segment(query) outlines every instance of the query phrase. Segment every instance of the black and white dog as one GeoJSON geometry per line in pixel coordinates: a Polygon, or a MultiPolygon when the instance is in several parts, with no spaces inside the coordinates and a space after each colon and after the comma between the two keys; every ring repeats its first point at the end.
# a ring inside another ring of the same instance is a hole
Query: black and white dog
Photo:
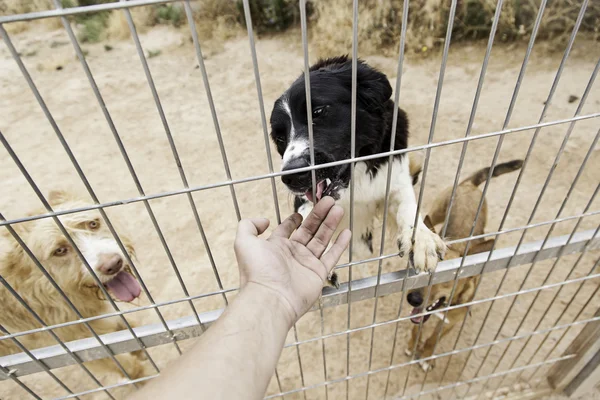
{"type": "MultiPolygon", "coordinates": [[[[315,165],[351,158],[351,82],[352,70],[351,61],[346,55],[319,61],[310,68],[310,77],[315,165]]],[[[416,207],[408,156],[403,154],[393,158],[389,203],[390,227],[396,230],[396,240],[401,258],[408,253],[410,263],[418,270],[432,271],[444,254],[446,246],[438,236],[427,228],[419,217],[414,244],[412,238],[416,207]]],[[[393,114],[395,104],[391,99],[392,89],[386,75],[358,60],[357,73],[357,90],[355,154],[360,157],[389,151],[393,114]]],[[[271,116],[271,136],[282,159],[282,171],[310,166],[310,159],[304,73],[275,102],[271,116]]],[[[354,241],[355,259],[367,259],[373,251],[372,240],[373,219],[382,211],[385,198],[387,171],[389,156],[355,163],[354,176],[354,231],[362,239],[354,241]]],[[[295,196],[294,209],[306,217],[312,208],[313,202],[318,201],[324,196],[332,196],[346,211],[340,230],[348,226],[349,219],[350,193],[349,188],[351,163],[316,170],[316,200],[313,196],[310,171],[282,176],[282,181],[295,196]]],[[[406,149],[408,140],[408,120],[405,112],[399,108],[395,139],[395,149],[406,149]]]]}

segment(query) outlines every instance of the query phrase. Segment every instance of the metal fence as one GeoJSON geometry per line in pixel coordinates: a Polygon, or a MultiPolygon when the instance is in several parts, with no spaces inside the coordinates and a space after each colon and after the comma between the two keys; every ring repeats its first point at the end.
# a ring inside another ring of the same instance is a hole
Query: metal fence
{"type": "MultiPolygon", "coordinates": [[[[511,128],[511,121],[525,77],[547,1],[541,2],[501,129],[472,133],[504,0],[498,0],[464,136],[435,141],[457,3],[452,0],[427,141],[404,150],[394,150],[374,155],[358,156],[352,152],[351,159],[315,165],[310,128],[311,167],[276,173],[272,161],[255,38],[248,0],[243,1],[254,81],[268,173],[234,177],[227,154],[235,147],[226,143],[215,103],[190,1],[179,2],[185,11],[226,180],[193,185],[181,159],[177,139],[164,107],[131,12],[131,8],[174,2],[169,0],[135,0],[63,9],[59,0],[53,0],[57,9],[0,17],[0,36],[94,204],[73,209],[54,210],[18,152],[39,151],[38,147],[16,149],[2,132],[0,140],[11,161],[44,207],[45,213],[13,218],[0,214],[0,225],[19,244],[66,303],[76,319],[49,326],[28,304],[27,294],[18,292],[1,276],[2,286],[30,313],[38,325],[21,332],[10,332],[2,326],[0,339],[18,346],[20,353],[0,356],[0,398],[19,397],[26,392],[35,398],[82,398],[89,395],[117,398],[115,390],[155,378],[174,356],[164,357],[166,351],[180,355],[191,338],[200,335],[218,318],[237,288],[228,285],[223,278],[224,268],[235,272],[235,266],[220,266],[214,255],[215,248],[200,216],[214,211],[198,205],[197,195],[228,188],[236,220],[247,216],[238,193],[242,186],[268,181],[272,196],[275,218],[290,211],[281,206],[276,177],[301,171],[311,171],[314,185],[316,169],[421,151],[425,153],[422,176],[418,188],[418,210],[423,212],[431,179],[430,163],[438,150],[455,146],[461,150],[453,180],[453,197],[467,160],[468,145],[474,141],[495,141],[491,165],[489,179],[500,157],[504,141],[521,133],[532,133],[529,140],[520,136],[525,153],[523,165],[512,187],[504,187],[505,198],[499,226],[488,233],[449,240],[449,244],[466,243],[467,249],[473,239],[496,238],[496,243],[514,244],[484,253],[441,262],[432,274],[419,274],[398,265],[398,253],[386,248],[386,216],[382,222],[378,255],[365,260],[350,259],[336,268],[347,280],[337,289],[325,288],[320,303],[292,329],[266,398],[336,398],[491,397],[549,393],[556,387],[572,395],[593,377],[597,338],[598,264],[598,182],[592,188],[578,183],[584,174],[598,179],[596,146],[600,132],[586,128],[582,135],[587,141],[579,159],[568,158],[576,170],[569,182],[561,182],[564,193],[549,204],[547,193],[579,121],[595,122],[600,115],[597,97],[585,107],[600,68],[599,57],[590,75],[579,77],[587,82],[572,117],[546,120],[590,0],[581,1],[580,11],[536,123],[511,128]],[[16,22],[59,17],[136,190],[137,196],[102,202],[45,99],[22,55],[3,26],[16,22]],[[181,182],[177,189],[146,191],[102,91],[67,16],[108,10],[123,13],[181,182]],[[20,223],[52,219],[77,253],[114,311],[85,317],[25,243],[16,228],[20,223]],[[61,217],[92,210],[98,211],[112,233],[146,296],[147,304],[123,308],[112,299],[61,222],[61,217]],[[452,298],[459,278],[481,275],[474,299],[468,303],[442,307],[435,314],[466,307],[468,311],[451,336],[435,340],[433,355],[423,360],[403,356],[410,316],[405,301],[406,290],[453,281],[452,298]],[[141,203],[150,222],[167,259],[168,278],[183,294],[167,300],[158,300],[145,282],[143,267],[129,256],[107,212],[141,203]],[[190,278],[177,260],[155,210],[157,202],[183,196],[188,203],[177,212],[191,214],[203,245],[215,286],[214,290],[190,290],[190,278]],[[513,226],[510,216],[520,185],[535,158],[535,147],[549,129],[565,127],[555,153],[542,155],[552,162],[539,175],[537,188],[520,189],[538,192],[527,215],[513,226]],[[153,371],[149,376],[131,378],[117,356],[141,349],[153,371]],[[96,376],[88,366],[88,361],[111,358],[126,378],[96,376]],[[45,333],[57,344],[32,350],[22,343],[23,337],[45,333]],[[86,337],[68,343],[60,339],[60,328],[75,325],[86,327],[86,337]],[[103,334],[94,331],[94,322],[118,318],[125,330],[103,334]],[[134,327],[129,318],[144,311],[151,312],[158,322],[134,327]],[[564,215],[574,194],[587,200],[572,215],[564,215]],[[436,369],[421,371],[419,362],[437,360],[436,369]],[[555,217],[538,220],[536,216],[545,207],[555,217]],[[165,310],[180,305],[178,318],[165,310]],[[531,241],[531,231],[541,239],[531,241]],[[551,384],[545,379],[550,367],[551,384]],[[370,269],[352,271],[370,265],[370,269]]],[[[411,102],[401,94],[410,1],[403,2],[402,27],[394,95],[395,104],[411,102]]],[[[353,0],[352,56],[353,64],[352,146],[355,136],[359,1],[353,0]]],[[[300,1],[301,39],[309,110],[310,102],[308,25],[305,0],[300,1]]],[[[387,171],[386,210],[391,176],[391,162],[387,171]]],[[[483,189],[484,197],[491,185],[488,178],[483,189]]],[[[477,210],[478,219],[483,207],[483,199],[477,210]]],[[[354,205],[350,210],[351,228],[354,205]]]]}

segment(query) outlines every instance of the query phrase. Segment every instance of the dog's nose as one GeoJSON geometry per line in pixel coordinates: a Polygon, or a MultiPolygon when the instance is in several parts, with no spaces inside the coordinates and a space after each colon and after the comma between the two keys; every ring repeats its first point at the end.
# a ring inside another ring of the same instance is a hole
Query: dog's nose
{"type": "MultiPolygon", "coordinates": [[[[303,188],[310,184],[311,179],[311,175],[310,171],[306,171],[288,175],[282,175],[282,182],[289,187],[294,188],[303,188]]],[[[286,171],[310,166],[309,161],[303,157],[299,157],[288,162],[281,171],[286,171]]]]}
{"type": "Polygon", "coordinates": [[[407,296],[407,300],[410,305],[414,307],[418,307],[422,305],[423,301],[422,295],[420,291],[412,291],[414,292],[410,292],[407,296]]]}
{"type": "Polygon", "coordinates": [[[97,267],[97,270],[103,274],[110,275],[115,274],[120,271],[123,265],[123,261],[121,256],[113,253],[114,254],[104,254],[100,255],[97,267]]]}

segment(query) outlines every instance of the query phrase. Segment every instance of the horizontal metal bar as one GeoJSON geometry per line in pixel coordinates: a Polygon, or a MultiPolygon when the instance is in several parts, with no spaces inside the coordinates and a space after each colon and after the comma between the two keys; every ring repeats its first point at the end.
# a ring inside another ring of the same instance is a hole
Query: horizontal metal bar
{"type": "MultiPolygon", "coordinates": [[[[105,386],[104,389],[108,389],[112,389],[128,385],[139,383],[150,380],[156,378],[161,375],[156,374],[154,375],[147,376],[140,378],[131,380],[127,380],[123,382],[120,382],[116,384],[105,386]]],[[[81,392],[75,394],[57,398],[53,400],[64,400],[69,399],[80,396],[96,393],[103,390],[103,389],[99,388],[100,389],[93,389],[81,392]]]]}
{"type": "Polygon", "coordinates": [[[494,236],[498,236],[523,230],[527,230],[547,225],[555,224],[572,220],[577,219],[589,217],[600,214],[600,209],[595,211],[585,212],[580,214],[571,216],[558,218],[550,220],[537,223],[533,223],[528,225],[519,226],[514,228],[504,229],[497,231],[489,233],[462,238],[454,240],[444,242],[449,245],[466,242],[478,239],[482,239],[494,236]]]}
{"type": "MultiPolygon", "coordinates": [[[[546,329],[527,333],[516,336],[501,339],[491,342],[477,345],[432,356],[417,360],[413,360],[370,372],[375,373],[382,372],[389,369],[395,369],[400,368],[424,361],[428,361],[445,357],[467,351],[492,346],[503,343],[521,339],[535,335],[548,333],[553,331],[565,329],[577,325],[587,324],[587,323],[599,321],[600,317],[595,317],[588,319],[574,322],[567,324],[561,325],[546,329]]],[[[156,378],[160,375],[154,375],[134,380],[130,380],[113,385],[104,388],[110,389],[135,383],[156,378]]],[[[103,389],[98,388],[55,399],[56,400],[62,400],[97,392],[103,389]]],[[[312,389],[316,387],[311,386],[295,389],[289,392],[280,393],[266,397],[267,399],[306,390],[312,389]]],[[[365,375],[363,374],[356,375],[339,378],[340,381],[357,378],[365,375]]],[[[567,355],[553,361],[554,362],[574,357],[574,355],[567,355]]],[[[337,380],[324,382],[316,385],[326,385],[338,382],[337,380]]],[[[476,379],[485,379],[493,376],[477,377],[476,379]]],[[[531,368],[539,366],[542,364],[535,364],[531,368]]],[[[447,386],[443,388],[449,389],[447,386]]]]}
{"type": "Polygon", "coordinates": [[[534,368],[538,368],[542,366],[552,364],[569,359],[575,357],[575,355],[567,355],[564,356],[548,360],[538,363],[520,367],[511,369],[504,371],[492,374],[485,376],[479,377],[464,381],[458,382],[452,384],[421,392],[404,397],[404,398],[408,398],[419,397],[425,394],[435,393],[441,391],[455,388],[456,387],[468,384],[475,383],[482,380],[494,378],[507,375],[512,373],[519,372],[529,369],[534,368]]]}
{"type": "Polygon", "coordinates": [[[430,148],[446,146],[469,141],[482,139],[540,128],[600,117],[600,112],[581,116],[541,123],[483,134],[416,146],[410,148],[379,153],[371,155],[351,158],[312,166],[275,172],[238,179],[223,181],[216,183],[174,190],[151,195],[140,196],[122,200],[102,203],[66,210],[58,211],[8,220],[0,221],[0,226],[8,225],[68,214],[135,203],[146,200],[152,200],[200,191],[213,189],[237,184],[241,184],[281,176],[347,164],[365,161],[419,151],[430,148]]]}
{"type": "MultiPolygon", "coordinates": [[[[24,331],[13,333],[9,335],[0,336],[0,341],[36,333],[44,332],[78,324],[118,316],[124,314],[137,312],[175,304],[186,301],[209,297],[239,290],[239,288],[231,288],[192,296],[189,296],[145,306],[137,307],[117,312],[113,312],[86,318],[24,331]]],[[[364,264],[389,258],[397,257],[399,253],[394,253],[388,255],[352,262],[352,265],[364,264]]],[[[336,294],[334,292],[346,292],[341,286],[340,289],[331,292],[331,288],[324,288],[324,292],[330,292],[329,294],[325,293],[324,296],[336,294]]],[[[581,214],[576,216],[566,217],[563,220],[573,219],[589,215],[585,214],[581,214]]],[[[443,267],[448,261],[440,263],[437,271],[441,271],[443,267]]],[[[337,266],[336,268],[342,268],[348,266],[348,263],[337,266]]],[[[405,273],[405,271],[393,272],[393,274],[401,273],[405,273]]],[[[552,223],[552,221],[548,221],[540,224],[547,224],[552,223]]],[[[469,261],[472,256],[468,256],[466,261],[469,261]]],[[[596,214],[596,212],[589,214],[592,215],[596,214]]],[[[506,232],[497,232],[499,234],[506,232]]],[[[524,229],[524,226],[519,229],[524,229]]]]}
{"type": "MultiPolygon", "coordinates": [[[[201,295],[185,296],[177,299],[161,302],[154,304],[127,309],[120,312],[113,312],[86,318],[79,319],[67,322],[24,331],[16,332],[9,335],[0,336],[0,341],[27,335],[44,332],[92,321],[109,318],[125,314],[148,310],[192,300],[214,296],[232,292],[240,289],[236,287],[200,294],[201,295]]],[[[453,244],[485,237],[496,236],[534,227],[538,227],[559,222],[563,222],[575,219],[597,215],[600,211],[594,211],[581,214],[519,227],[466,238],[450,241],[446,244],[453,244]]],[[[337,269],[345,268],[351,265],[359,265],[383,260],[398,257],[399,253],[394,253],[342,264],[335,267],[337,269]]]]}
{"type": "MultiPolygon", "coordinates": [[[[460,308],[470,307],[476,305],[491,302],[502,299],[533,293],[577,283],[583,284],[587,281],[600,278],[600,273],[598,274],[588,275],[581,277],[562,281],[557,283],[549,284],[521,290],[478,300],[473,300],[469,302],[458,304],[458,305],[442,307],[434,311],[423,312],[378,323],[376,323],[347,330],[333,333],[323,336],[324,339],[377,327],[393,324],[411,319],[415,317],[419,317],[434,314],[442,313],[460,308]]],[[[287,344],[284,347],[292,346],[309,343],[321,339],[321,337],[304,340],[287,344]]]]}
{"type": "MultiPolygon", "coordinates": [[[[563,249],[563,255],[580,252],[590,239],[588,250],[600,248],[600,237],[593,238],[595,230],[587,230],[575,234],[570,243],[566,244],[570,235],[554,237],[548,240],[545,248],[541,248],[543,240],[532,242],[522,245],[517,254],[515,254],[516,246],[496,250],[487,264],[485,272],[492,272],[514,267],[532,262],[538,252],[537,260],[539,261],[555,257],[563,249]],[[513,260],[509,267],[508,262],[512,256],[513,260]]],[[[429,274],[416,274],[409,270],[403,270],[382,274],[378,291],[378,295],[382,296],[401,291],[403,281],[407,276],[406,289],[426,287],[429,281],[429,274]]],[[[351,301],[355,302],[374,297],[377,277],[370,277],[353,281],[352,286],[351,301]]],[[[486,252],[467,256],[463,265],[460,278],[464,278],[481,274],[489,254],[486,252]]],[[[461,258],[440,262],[435,271],[432,284],[453,280],[461,263],[461,258]]],[[[347,303],[347,284],[342,284],[339,290],[328,286],[323,291],[323,305],[328,307],[347,303]]]]}
{"type": "MultiPolygon", "coordinates": [[[[568,245],[568,235],[548,239],[546,248],[541,249],[542,241],[532,242],[521,246],[519,252],[515,255],[515,247],[496,250],[485,271],[490,272],[508,267],[508,260],[513,259],[512,267],[530,263],[538,252],[537,261],[554,257],[560,252],[564,255],[581,251],[588,242],[587,250],[600,248],[600,238],[593,238],[594,229],[575,234],[568,245]]],[[[380,284],[376,295],[381,296],[402,291],[402,281],[406,279],[406,289],[426,286],[429,281],[429,274],[414,275],[404,270],[381,275],[380,284]]],[[[67,347],[83,361],[87,361],[107,357],[106,350],[91,337],[66,343],[67,347]]],[[[162,324],[153,324],[140,327],[134,329],[136,335],[146,347],[152,347],[172,342],[172,336],[167,332],[162,324]]],[[[115,355],[139,349],[136,340],[129,331],[120,331],[100,336],[103,342],[115,355]]],[[[0,366],[16,371],[16,377],[39,372],[39,366],[24,353],[0,357],[0,366]]],[[[52,346],[31,351],[51,369],[71,365],[73,361],[61,346],[52,346]]],[[[197,323],[194,315],[167,322],[169,329],[181,340],[199,336],[203,331],[197,323]]],[[[375,295],[377,276],[353,281],[353,289],[350,295],[350,301],[355,302],[371,298],[375,295]]],[[[339,289],[324,288],[322,303],[325,308],[348,303],[347,283],[343,283],[339,289]]],[[[440,263],[433,277],[433,284],[453,280],[460,264],[460,258],[440,263]]],[[[461,277],[473,276],[480,273],[487,258],[487,252],[466,257],[462,270],[461,277]]],[[[207,328],[223,313],[222,309],[198,314],[207,328]]],[[[511,296],[598,277],[598,275],[591,276],[506,295],[511,296]]],[[[484,299],[477,302],[486,302],[494,299],[484,299]]],[[[447,309],[460,307],[452,306],[447,309]]]]}
{"type": "Polygon", "coordinates": [[[126,8],[130,8],[142,6],[163,4],[175,2],[181,0],[130,0],[126,2],[107,3],[87,6],[83,6],[49,10],[39,11],[22,14],[17,14],[2,16],[0,16],[0,24],[41,19],[74,15],[96,12],[103,11],[107,11],[126,8]]]}
{"type": "MultiPolygon", "coordinates": [[[[391,366],[347,376],[292,390],[268,396],[264,398],[265,400],[290,395],[296,393],[314,389],[320,387],[326,386],[347,381],[354,379],[372,375],[410,365],[417,363],[423,360],[414,360],[410,362],[391,366]]],[[[476,382],[480,380],[488,379],[531,368],[533,368],[548,364],[552,364],[561,361],[575,357],[575,355],[568,355],[538,363],[513,369],[485,376],[475,378],[470,380],[458,382],[427,391],[401,397],[399,399],[416,397],[428,393],[432,393],[449,389],[466,384],[476,382]]]]}
{"type": "Polygon", "coordinates": [[[160,307],[177,304],[182,302],[220,295],[226,293],[237,291],[240,288],[231,288],[202,294],[198,295],[188,296],[172,300],[124,310],[108,313],[86,318],[79,319],[67,322],[24,331],[16,332],[8,335],[0,336],[0,341],[18,337],[57,329],[102,319],[110,318],[125,314],[134,313],[141,311],[154,309],[160,307]]]}

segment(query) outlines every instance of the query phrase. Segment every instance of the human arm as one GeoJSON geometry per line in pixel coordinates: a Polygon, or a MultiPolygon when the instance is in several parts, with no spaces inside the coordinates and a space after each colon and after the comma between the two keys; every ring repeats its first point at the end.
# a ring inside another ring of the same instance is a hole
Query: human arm
{"type": "Polygon", "coordinates": [[[280,355],[287,333],[293,324],[310,309],[319,296],[324,283],[350,241],[350,232],[346,230],[340,234],[329,251],[325,251],[343,215],[343,208],[334,205],[333,198],[323,198],[304,221],[298,213],[290,216],[276,228],[268,239],[258,237],[268,228],[269,221],[265,219],[244,220],[240,222],[235,244],[235,250],[240,273],[240,292],[224,313],[184,356],[164,371],[161,376],[133,395],[132,399],[159,398],[196,399],[259,399],[263,397],[280,355]]]}

